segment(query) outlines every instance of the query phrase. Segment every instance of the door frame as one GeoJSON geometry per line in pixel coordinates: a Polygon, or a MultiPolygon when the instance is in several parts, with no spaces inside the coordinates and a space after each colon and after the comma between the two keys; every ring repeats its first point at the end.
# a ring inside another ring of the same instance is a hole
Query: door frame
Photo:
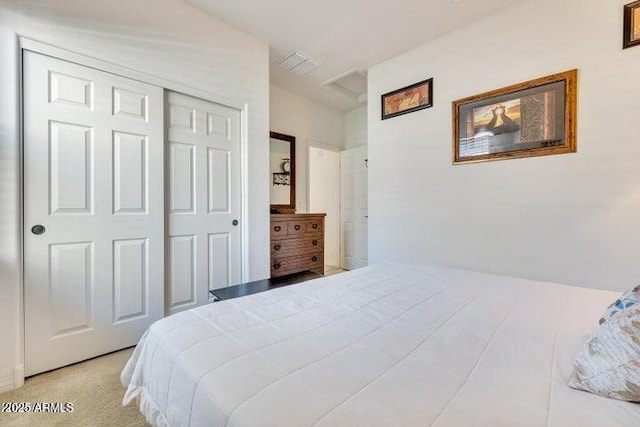
{"type": "MultiPolygon", "coordinates": [[[[309,141],[307,148],[306,158],[307,168],[307,197],[306,204],[308,211],[310,211],[309,207],[311,206],[311,181],[310,177],[311,163],[311,148],[313,148],[333,152],[338,154],[338,188],[336,189],[338,196],[338,210],[337,214],[338,224],[338,240],[337,244],[338,248],[338,264],[341,264],[342,243],[341,240],[342,207],[341,188],[341,171],[340,167],[341,157],[341,153],[344,149],[342,148],[326,144],[319,143],[314,141],[309,141]]],[[[340,265],[336,265],[335,267],[340,267],[340,265]]],[[[326,262],[326,256],[325,258],[325,264],[326,262]]]]}
{"type": "MultiPolygon", "coordinates": [[[[19,35],[17,46],[18,120],[19,168],[18,172],[19,206],[19,229],[18,290],[19,301],[18,306],[19,321],[16,347],[20,353],[17,358],[20,364],[15,368],[13,387],[21,387],[24,381],[25,337],[25,325],[24,272],[25,265],[24,242],[25,225],[24,220],[24,118],[25,114],[24,107],[23,52],[29,51],[141,82],[161,88],[165,94],[170,90],[235,109],[240,112],[240,156],[241,178],[241,206],[240,221],[243,226],[241,230],[241,281],[246,282],[249,276],[249,261],[248,257],[249,239],[249,227],[245,223],[248,216],[248,138],[249,106],[247,100],[235,99],[222,96],[123,66],[71,51],[19,35]]],[[[162,138],[163,146],[166,139],[166,131],[163,124],[162,138]]],[[[165,238],[167,233],[165,218],[165,238]]]]}
{"type": "MultiPolygon", "coordinates": [[[[342,239],[345,235],[343,220],[342,203],[341,205],[341,210],[340,214],[341,218],[340,225],[340,239],[341,243],[340,264],[340,268],[345,268],[346,266],[342,264],[345,258],[346,242],[342,239]]],[[[347,152],[353,152],[357,150],[365,150],[365,167],[368,171],[368,146],[366,145],[361,145],[356,147],[352,147],[341,151],[340,153],[341,157],[341,165],[342,167],[342,156],[347,152]]],[[[341,192],[344,184],[344,177],[342,174],[342,169],[341,167],[340,185],[341,192]]],[[[367,249],[367,264],[368,262],[368,246],[367,249]]],[[[367,183],[368,181],[368,172],[367,172],[367,183]]],[[[368,183],[367,185],[367,195],[368,193],[368,183]]],[[[368,223],[368,214],[367,216],[367,225],[368,223]]],[[[368,225],[367,227],[367,234],[368,232],[368,225]]],[[[342,202],[342,196],[341,198],[341,204],[342,202]]],[[[368,205],[367,207],[367,213],[368,211],[368,205]]]]}

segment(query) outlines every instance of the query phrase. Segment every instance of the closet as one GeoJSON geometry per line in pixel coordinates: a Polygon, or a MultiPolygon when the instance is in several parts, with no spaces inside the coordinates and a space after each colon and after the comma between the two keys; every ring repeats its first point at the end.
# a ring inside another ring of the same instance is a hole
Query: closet
{"type": "Polygon", "coordinates": [[[25,375],[32,375],[136,344],[148,325],[169,313],[207,303],[209,289],[233,285],[241,280],[241,195],[240,110],[168,91],[149,84],[25,50],[23,58],[24,154],[24,259],[25,375]]]}

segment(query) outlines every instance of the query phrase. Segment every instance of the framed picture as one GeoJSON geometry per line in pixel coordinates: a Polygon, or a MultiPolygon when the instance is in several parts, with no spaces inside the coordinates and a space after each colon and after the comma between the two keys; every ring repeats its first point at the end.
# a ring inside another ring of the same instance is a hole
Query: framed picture
{"type": "Polygon", "coordinates": [[[640,1],[636,1],[624,6],[624,24],[623,47],[625,49],[630,47],[640,45],[640,1]]]}
{"type": "Polygon", "coordinates": [[[453,102],[453,163],[457,164],[538,156],[577,152],[576,133],[577,70],[571,70],[459,100],[453,102]]]}
{"type": "Polygon", "coordinates": [[[433,98],[433,78],[431,78],[385,94],[381,95],[382,120],[427,108],[432,106],[433,98]]]}

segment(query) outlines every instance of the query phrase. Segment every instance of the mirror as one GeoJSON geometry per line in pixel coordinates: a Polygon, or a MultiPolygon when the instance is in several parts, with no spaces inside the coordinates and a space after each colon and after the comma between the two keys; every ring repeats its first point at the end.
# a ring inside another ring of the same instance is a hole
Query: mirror
{"type": "Polygon", "coordinates": [[[270,131],[270,197],[271,211],[279,213],[295,213],[295,137],[270,131]]]}

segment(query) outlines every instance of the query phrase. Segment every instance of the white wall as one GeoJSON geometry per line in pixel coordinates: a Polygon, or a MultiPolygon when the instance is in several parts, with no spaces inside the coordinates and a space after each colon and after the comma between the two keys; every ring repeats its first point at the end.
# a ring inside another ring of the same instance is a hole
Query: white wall
{"type": "Polygon", "coordinates": [[[265,279],[269,274],[268,229],[269,188],[268,183],[268,98],[269,94],[268,45],[182,2],[173,0],[135,0],[119,1],[97,0],[33,0],[0,3],[0,176],[0,325],[0,391],[11,386],[20,381],[22,357],[21,291],[18,265],[19,261],[20,221],[18,114],[18,64],[17,35],[24,36],[194,88],[245,105],[248,112],[245,129],[248,140],[248,221],[245,229],[249,234],[249,280],[265,279]]]}
{"type": "Polygon", "coordinates": [[[296,136],[296,204],[298,213],[308,212],[308,146],[314,146],[339,150],[344,149],[344,113],[339,110],[332,108],[272,85],[270,96],[270,121],[271,131],[296,136]]]}
{"type": "Polygon", "coordinates": [[[367,106],[365,106],[345,113],[345,148],[348,149],[367,145],[367,106]]]}
{"type": "Polygon", "coordinates": [[[533,0],[521,4],[370,69],[368,100],[370,179],[370,257],[374,262],[394,259],[435,262],[515,276],[618,290],[626,289],[638,283],[640,273],[640,142],[638,138],[640,47],[622,50],[622,7],[628,0],[602,1],[566,0],[533,0]],[[579,68],[578,153],[534,158],[451,166],[451,101],[572,68],[579,68]],[[434,76],[434,107],[388,120],[380,121],[380,94],[434,76]]]}
{"type": "Polygon", "coordinates": [[[19,129],[18,124],[18,112],[16,58],[14,34],[5,24],[5,15],[0,11],[0,100],[3,106],[0,110],[0,326],[0,344],[0,391],[10,389],[21,384],[21,340],[18,334],[21,327],[21,302],[22,294],[19,288],[19,275],[18,258],[21,251],[18,229],[21,219],[19,215],[20,209],[20,198],[17,187],[19,180],[18,170],[20,162],[20,156],[17,143],[19,129]]]}

